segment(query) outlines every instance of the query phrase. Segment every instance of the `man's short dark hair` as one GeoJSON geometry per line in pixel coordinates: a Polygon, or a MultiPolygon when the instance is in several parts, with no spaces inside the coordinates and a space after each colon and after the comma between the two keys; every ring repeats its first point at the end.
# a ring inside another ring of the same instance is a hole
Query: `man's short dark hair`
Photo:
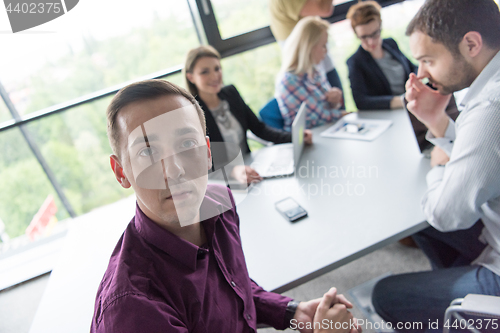
{"type": "Polygon", "coordinates": [[[165,96],[178,95],[184,97],[195,106],[205,136],[206,134],[206,126],[204,113],[195,98],[188,92],[184,89],[170,82],[163,80],[156,79],[154,80],[147,80],[131,84],[123,88],[115,95],[107,109],[107,130],[109,142],[114,154],[121,159],[120,152],[120,134],[116,120],[118,114],[121,109],[130,104],[139,101],[150,100],[165,96]]]}
{"type": "Polygon", "coordinates": [[[417,30],[431,37],[434,42],[438,42],[444,45],[452,54],[459,54],[459,44],[467,32],[474,31],[480,33],[484,44],[493,49],[500,49],[500,14],[498,5],[492,0],[427,0],[407,27],[406,34],[409,36],[417,30]]]}

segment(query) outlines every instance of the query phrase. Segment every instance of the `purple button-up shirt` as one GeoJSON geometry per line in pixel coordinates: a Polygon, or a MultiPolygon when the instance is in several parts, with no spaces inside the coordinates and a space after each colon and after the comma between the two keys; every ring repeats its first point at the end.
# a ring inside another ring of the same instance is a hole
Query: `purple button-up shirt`
{"type": "Polygon", "coordinates": [[[257,322],[267,324],[279,329],[285,329],[285,310],[290,298],[265,291],[249,278],[239,235],[239,220],[232,195],[227,196],[228,188],[209,184],[201,209],[213,212],[213,217],[202,222],[207,238],[207,247],[199,247],[176,236],[153,222],[137,207],[136,213],[115,248],[97,294],[91,329],[92,333],[217,332],[255,332],[257,322]]]}

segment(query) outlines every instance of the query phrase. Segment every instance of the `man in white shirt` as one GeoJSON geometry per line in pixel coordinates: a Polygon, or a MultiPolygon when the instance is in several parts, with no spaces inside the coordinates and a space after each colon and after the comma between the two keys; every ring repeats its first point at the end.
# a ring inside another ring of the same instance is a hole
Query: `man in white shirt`
{"type": "MultiPolygon", "coordinates": [[[[423,199],[422,204],[425,215],[434,232],[458,247],[463,246],[482,247],[479,255],[468,265],[456,266],[425,272],[400,275],[387,278],[377,283],[373,295],[373,304],[384,320],[390,322],[402,332],[402,325],[396,326],[398,322],[421,322],[424,329],[429,329],[429,323],[437,322],[442,328],[444,313],[451,300],[473,293],[500,296],[500,52],[500,14],[498,6],[493,0],[427,0],[407,28],[412,54],[419,62],[418,76],[412,74],[406,85],[407,108],[430,129],[426,138],[437,146],[431,157],[432,170],[427,175],[428,190],[423,199]],[[471,87],[462,102],[464,108],[454,124],[444,111],[452,92],[471,87]],[[435,91],[421,82],[421,78],[428,78],[435,91]],[[471,229],[462,232],[461,237],[455,238],[457,230],[471,229]],[[479,241],[473,235],[480,230],[479,241]]],[[[433,261],[433,268],[440,267],[433,261]]],[[[418,331],[413,327],[409,331],[418,331]]]]}

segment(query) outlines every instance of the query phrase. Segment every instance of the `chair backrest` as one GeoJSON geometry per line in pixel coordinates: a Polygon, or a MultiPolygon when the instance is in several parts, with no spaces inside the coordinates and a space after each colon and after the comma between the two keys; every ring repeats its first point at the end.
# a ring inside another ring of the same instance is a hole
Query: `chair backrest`
{"type": "Polygon", "coordinates": [[[443,328],[443,333],[456,332],[467,332],[467,328],[471,332],[498,332],[500,327],[500,297],[486,295],[468,294],[462,299],[453,300],[445,313],[443,328]]]}
{"type": "Polygon", "coordinates": [[[279,129],[283,129],[284,125],[284,121],[280,111],[279,106],[277,100],[273,98],[258,112],[263,122],[269,126],[279,129]]]}

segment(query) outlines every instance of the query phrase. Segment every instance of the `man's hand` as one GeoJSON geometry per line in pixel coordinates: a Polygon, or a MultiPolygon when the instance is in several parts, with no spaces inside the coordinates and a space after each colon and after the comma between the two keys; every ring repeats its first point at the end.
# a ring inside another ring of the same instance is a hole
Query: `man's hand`
{"type": "Polygon", "coordinates": [[[331,323],[326,328],[322,324],[320,328],[314,328],[314,333],[338,332],[353,333],[361,333],[361,329],[356,323],[356,328],[351,329],[352,325],[351,324],[356,321],[350,312],[347,311],[348,305],[340,303],[335,303],[335,301],[339,299],[337,296],[337,291],[335,288],[331,288],[322,298],[317,308],[313,321],[323,324],[325,322],[331,323]],[[335,323],[339,323],[336,326],[335,323]]]}
{"type": "Polygon", "coordinates": [[[432,149],[431,156],[431,167],[434,167],[438,165],[445,165],[449,160],[450,159],[448,155],[440,148],[436,146],[432,149]]]}
{"type": "Polygon", "coordinates": [[[305,328],[307,323],[312,323],[317,308],[320,303],[321,299],[322,298],[318,298],[307,302],[300,302],[295,312],[294,319],[296,319],[298,327],[305,327],[299,331],[302,333],[313,333],[313,330],[305,328]],[[298,323],[304,323],[302,325],[298,323]]]}
{"type": "Polygon", "coordinates": [[[337,109],[342,105],[342,90],[336,87],[332,87],[325,95],[325,99],[331,104],[332,108],[337,109]]]}
{"type": "Polygon", "coordinates": [[[304,141],[306,145],[312,145],[313,141],[313,135],[311,131],[311,130],[306,129],[305,131],[304,129],[304,141]]]}
{"type": "MultiPolygon", "coordinates": [[[[298,306],[294,317],[297,321],[297,326],[303,327],[305,328],[299,331],[302,333],[313,333],[313,329],[305,329],[307,323],[313,323],[314,317],[318,306],[323,298],[316,298],[318,299],[311,300],[307,302],[300,302],[298,306]],[[298,323],[304,323],[302,325],[298,323]]],[[[345,297],[344,295],[340,294],[333,299],[333,303],[343,304],[347,308],[352,308],[353,306],[345,297]]]]}
{"type": "Polygon", "coordinates": [[[252,168],[250,166],[242,165],[238,165],[233,168],[233,169],[231,173],[231,177],[235,179],[242,184],[247,183],[247,184],[260,182],[263,178],[252,168]]]}
{"type": "Polygon", "coordinates": [[[436,137],[443,137],[446,131],[448,125],[449,119],[445,111],[446,107],[450,101],[451,95],[442,95],[437,91],[432,89],[420,81],[414,73],[411,73],[406,85],[406,92],[405,97],[408,102],[407,106],[408,110],[414,114],[432,133],[436,137]]]}

